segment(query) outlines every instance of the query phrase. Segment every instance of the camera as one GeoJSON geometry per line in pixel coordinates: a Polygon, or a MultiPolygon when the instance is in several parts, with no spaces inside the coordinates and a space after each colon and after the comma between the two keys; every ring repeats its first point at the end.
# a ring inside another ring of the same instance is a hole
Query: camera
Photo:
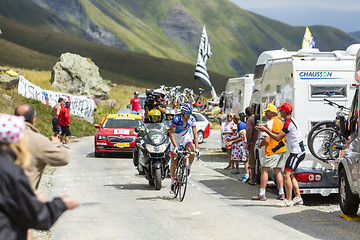
{"type": "Polygon", "coordinates": [[[146,95],[145,104],[148,105],[153,105],[155,103],[156,97],[150,89],[147,89],[146,91],[146,95]]]}

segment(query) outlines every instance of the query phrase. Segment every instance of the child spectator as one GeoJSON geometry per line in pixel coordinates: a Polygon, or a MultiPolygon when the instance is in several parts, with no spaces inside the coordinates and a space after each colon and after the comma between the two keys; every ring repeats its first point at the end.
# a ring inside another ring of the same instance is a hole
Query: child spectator
{"type": "Polygon", "coordinates": [[[236,134],[237,127],[233,120],[233,115],[230,113],[228,113],[227,116],[226,121],[224,125],[224,130],[222,134],[224,135],[225,141],[225,146],[227,150],[228,158],[229,156],[229,161],[228,166],[223,169],[232,169],[234,168],[234,164],[232,163],[231,156],[232,147],[229,141],[226,141],[226,139],[228,139],[232,137],[235,132],[236,134]]]}
{"type": "Polygon", "coordinates": [[[232,149],[231,158],[235,165],[236,170],[232,173],[235,174],[239,174],[239,161],[240,161],[244,162],[245,170],[245,175],[242,181],[245,179],[245,182],[249,177],[249,173],[247,157],[248,153],[246,146],[247,142],[246,141],[246,130],[241,130],[237,136],[237,137],[231,139],[230,142],[232,145],[232,149]]]}

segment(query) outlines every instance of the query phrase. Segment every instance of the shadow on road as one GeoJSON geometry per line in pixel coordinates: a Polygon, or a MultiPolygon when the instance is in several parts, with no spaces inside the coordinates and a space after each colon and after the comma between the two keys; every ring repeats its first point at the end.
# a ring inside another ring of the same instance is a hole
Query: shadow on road
{"type": "Polygon", "coordinates": [[[275,216],[274,219],[294,229],[296,229],[303,233],[307,234],[315,238],[326,239],[359,239],[360,233],[360,222],[353,221],[348,221],[340,217],[340,211],[336,212],[324,212],[316,210],[306,210],[296,213],[292,213],[279,215],[275,216]]]}
{"type": "Polygon", "coordinates": [[[179,201],[179,200],[171,196],[157,196],[155,197],[147,197],[137,198],[137,200],[144,200],[148,201],[148,200],[152,201],[157,200],[175,201],[179,201]]]}
{"type": "Polygon", "coordinates": [[[141,190],[141,191],[145,190],[152,191],[156,191],[153,186],[151,186],[147,184],[140,184],[134,183],[132,184],[107,184],[103,186],[108,187],[113,187],[119,190],[141,190]]]}
{"type": "Polygon", "coordinates": [[[132,153],[103,153],[101,157],[95,157],[95,152],[92,152],[86,155],[87,158],[95,158],[99,159],[104,158],[131,158],[132,160],[132,153]]]}

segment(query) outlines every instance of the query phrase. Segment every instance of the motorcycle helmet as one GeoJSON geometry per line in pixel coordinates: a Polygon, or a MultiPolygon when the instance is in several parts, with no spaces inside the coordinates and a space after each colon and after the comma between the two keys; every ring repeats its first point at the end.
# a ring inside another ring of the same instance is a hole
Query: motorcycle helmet
{"type": "Polygon", "coordinates": [[[152,109],[151,111],[150,109],[149,115],[149,119],[150,121],[156,123],[157,121],[158,123],[161,116],[161,112],[157,109],[152,109]]]}
{"type": "Polygon", "coordinates": [[[192,113],[193,108],[192,107],[189,103],[182,103],[181,106],[181,111],[188,112],[192,113]]]}

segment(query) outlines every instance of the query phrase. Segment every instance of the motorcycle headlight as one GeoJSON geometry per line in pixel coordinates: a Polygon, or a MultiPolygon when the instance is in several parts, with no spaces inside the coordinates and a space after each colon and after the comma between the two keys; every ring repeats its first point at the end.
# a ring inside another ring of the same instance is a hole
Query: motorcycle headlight
{"type": "Polygon", "coordinates": [[[96,135],[96,139],[99,140],[107,140],[106,136],[100,135],[96,135]]]}
{"type": "Polygon", "coordinates": [[[158,146],[155,146],[148,144],[147,143],[146,148],[147,148],[149,152],[156,153],[161,152],[165,152],[167,147],[167,144],[163,144],[158,146]]]}

